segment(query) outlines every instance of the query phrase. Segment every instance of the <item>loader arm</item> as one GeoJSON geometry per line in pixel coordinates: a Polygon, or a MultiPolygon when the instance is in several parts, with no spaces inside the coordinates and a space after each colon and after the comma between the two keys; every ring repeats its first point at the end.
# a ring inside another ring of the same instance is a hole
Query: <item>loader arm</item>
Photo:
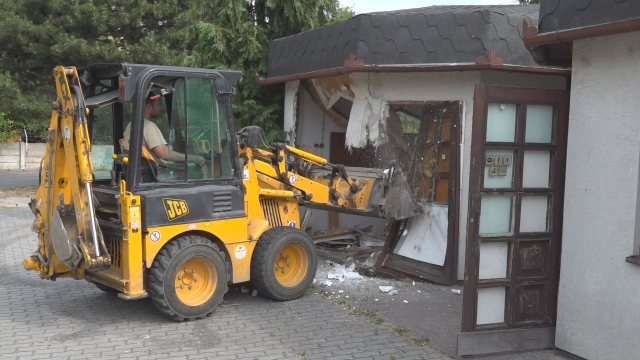
{"type": "Polygon", "coordinates": [[[322,157],[279,143],[273,144],[266,150],[258,148],[256,142],[249,139],[255,139],[257,135],[249,135],[248,132],[261,132],[260,128],[247,127],[240,134],[240,157],[253,163],[260,187],[260,197],[296,198],[299,204],[314,208],[344,213],[400,220],[420,214],[422,207],[418,204],[401,171],[392,167],[385,170],[369,168],[348,168],[342,165],[332,164],[322,157]],[[286,161],[292,157],[295,161],[286,161]]]}
{"type": "Polygon", "coordinates": [[[39,248],[34,255],[24,261],[25,268],[40,270],[43,276],[48,278],[63,273],[77,278],[82,277],[82,269],[102,269],[109,266],[110,258],[103,241],[102,233],[96,221],[92,189],[93,171],[90,154],[91,147],[83,95],[80,82],[76,68],[57,66],[53,73],[56,85],[57,99],[54,103],[48,135],[48,142],[42,166],[40,185],[30,205],[36,219],[31,229],[38,233],[39,248]]]}

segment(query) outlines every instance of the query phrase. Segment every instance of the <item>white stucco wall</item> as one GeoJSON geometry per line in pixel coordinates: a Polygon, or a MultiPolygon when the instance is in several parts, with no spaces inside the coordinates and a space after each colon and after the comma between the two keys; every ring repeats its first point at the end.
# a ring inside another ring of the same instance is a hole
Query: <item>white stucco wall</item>
{"type": "Polygon", "coordinates": [[[573,45],[572,83],[568,140],[567,166],[562,253],[556,336],[556,347],[588,359],[634,359],[640,357],[640,285],[640,266],[626,263],[624,258],[632,254],[638,190],[638,168],[640,148],[640,32],[577,41],[573,45]]]}
{"type": "MultiPolygon", "coordinates": [[[[463,124],[462,150],[461,155],[462,167],[460,187],[459,237],[457,279],[464,280],[464,271],[468,202],[470,150],[473,115],[473,96],[476,83],[497,86],[511,86],[548,89],[566,89],[566,78],[559,76],[484,71],[482,72],[421,73],[351,73],[352,88],[365,90],[358,92],[374,99],[383,103],[397,101],[461,101],[465,103],[463,124]]],[[[328,139],[331,131],[343,131],[347,129],[337,130],[338,126],[333,124],[331,130],[327,130],[327,124],[332,122],[312,100],[304,90],[300,90],[300,116],[298,128],[299,143],[314,144],[323,139],[328,139]],[[322,132],[322,119],[324,119],[326,131],[322,132]]],[[[321,156],[329,158],[329,150],[326,143],[321,156]]],[[[318,221],[316,226],[323,226],[318,221]]],[[[341,214],[341,227],[343,219],[341,214]]]]}

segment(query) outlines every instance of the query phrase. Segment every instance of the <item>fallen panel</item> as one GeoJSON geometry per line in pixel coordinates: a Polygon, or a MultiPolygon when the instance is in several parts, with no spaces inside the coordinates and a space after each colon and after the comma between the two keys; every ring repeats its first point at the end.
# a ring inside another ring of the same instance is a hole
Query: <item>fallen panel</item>
{"type": "Polygon", "coordinates": [[[425,204],[423,214],[407,220],[407,223],[392,253],[423,262],[440,266],[444,266],[447,247],[448,213],[448,205],[436,204],[425,204]]]}

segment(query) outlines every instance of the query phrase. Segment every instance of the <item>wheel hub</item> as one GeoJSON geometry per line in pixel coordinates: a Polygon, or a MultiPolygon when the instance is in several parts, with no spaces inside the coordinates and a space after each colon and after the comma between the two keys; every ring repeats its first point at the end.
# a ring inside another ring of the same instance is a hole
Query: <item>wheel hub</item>
{"type": "Polygon", "coordinates": [[[290,243],[281,248],[275,258],[274,270],[276,279],[280,284],[286,287],[293,287],[299,284],[305,277],[307,273],[309,264],[309,256],[306,250],[302,245],[295,243],[290,243]]]}
{"type": "Polygon", "coordinates": [[[276,258],[276,271],[280,271],[284,273],[286,270],[286,268],[291,266],[291,265],[288,260],[289,256],[290,255],[284,255],[281,251],[278,256],[276,258]]]}
{"type": "Polygon", "coordinates": [[[217,286],[217,281],[218,275],[216,266],[210,259],[203,257],[197,257],[186,261],[181,267],[181,269],[177,272],[175,282],[176,293],[178,297],[184,304],[192,306],[197,306],[206,302],[214,293],[217,286]]]}

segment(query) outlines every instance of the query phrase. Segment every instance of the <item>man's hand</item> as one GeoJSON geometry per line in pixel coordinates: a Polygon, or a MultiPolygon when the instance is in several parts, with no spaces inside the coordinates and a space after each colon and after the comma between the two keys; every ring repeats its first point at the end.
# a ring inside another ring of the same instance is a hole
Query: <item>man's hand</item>
{"type": "Polygon", "coordinates": [[[199,155],[195,155],[189,154],[187,160],[188,158],[188,162],[191,162],[195,164],[200,167],[202,167],[205,165],[206,161],[203,157],[199,155]]]}
{"type": "MultiPolygon", "coordinates": [[[[169,150],[166,145],[161,145],[153,148],[152,150],[156,155],[163,160],[167,161],[176,162],[184,162],[184,154],[177,152],[173,150],[169,150]]],[[[187,159],[188,162],[193,163],[201,167],[206,164],[206,160],[200,155],[188,154],[187,159]]]]}

